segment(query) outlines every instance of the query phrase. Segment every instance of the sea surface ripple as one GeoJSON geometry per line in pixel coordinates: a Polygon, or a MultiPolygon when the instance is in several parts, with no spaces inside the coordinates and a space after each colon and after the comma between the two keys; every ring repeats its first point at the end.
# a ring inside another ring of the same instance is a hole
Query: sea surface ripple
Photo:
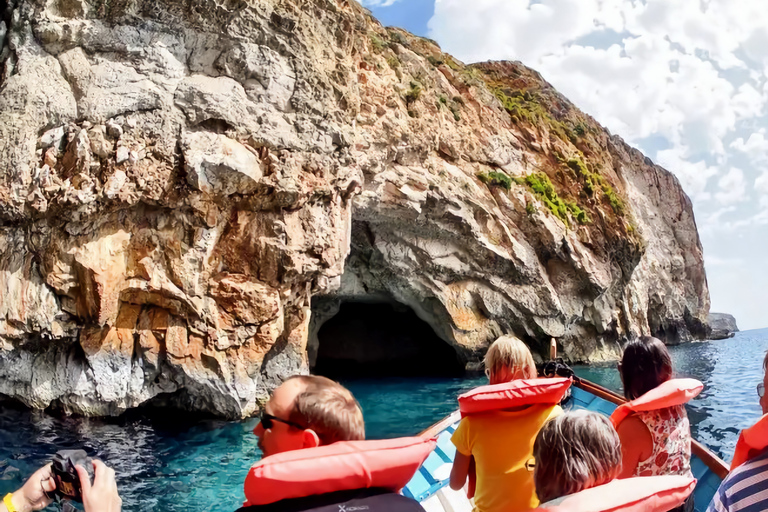
{"type": "MultiPolygon", "coordinates": [[[[23,409],[6,402],[0,402],[0,496],[17,489],[32,472],[47,461],[59,449],[83,448],[91,455],[102,459],[115,468],[125,511],[148,511],[187,512],[197,510],[234,511],[243,501],[242,483],[248,469],[260,456],[252,430],[257,422],[253,419],[240,422],[192,419],[176,413],[164,416],[133,414],[110,420],[56,417],[23,409]]],[[[752,424],[761,414],[755,387],[762,378],[762,361],[768,346],[768,329],[740,332],[733,339],[683,345],[671,348],[677,376],[699,378],[705,385],[704,392],[688,406],[694,435],[727,461],[731,458],[739,430],[752,424]]],[[[392,379],[358,380],[345,382],[360,401],[365,414],[368,438],[384,438],[416,434],[454,410],[457,394],[486,382],[484,378],[465,379],[392,379]]],[[[621,384],[614,364],[575,368],[579,375],[618,391],[621,384]]]]}

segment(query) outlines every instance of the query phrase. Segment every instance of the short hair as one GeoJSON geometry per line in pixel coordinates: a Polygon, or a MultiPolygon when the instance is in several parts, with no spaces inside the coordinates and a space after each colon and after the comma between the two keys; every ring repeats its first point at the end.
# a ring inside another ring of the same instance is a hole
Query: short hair
{"type": "Polygon", "coordinates": [[[672,378],[673,368],[670,355],[664,343],[655,337],[642,337],[629,341],[625,346],[621,362],[621,372],[625,397],[629,400],[634,400],[672,378]]]}
{"type": "Polygon", "coordinates": [[[537,496],[542,503],[587,489],[607,483],[618,477],[621,469],[621,447],[618,435],[609,420],[598,413],[586,410],[576,410],[567,412],[548,421],[539,432],[534,443],[534,455],[535,459],[534,480],[537,496]]]}
{"type": "Polygon", "coordinates": [[[495,341],[490,347],[485,356],[484,363],[489,377],[497,376],[500,380],[505,373],[510,376],[503,380],[510,380],[516,378],[537,378],[537,372],[531,352],[524,342],[513,336],[502,336],[495,341]]]}
{"type": "Polygon", "coordinates": [[[365,440],[365,431],[362,410],[358,402],[349,390],[333,380],[319,376],[294,376],[286,380],[299,380],[305,385],[305,389],[296,397],[289,419],[314,431],[318,436],[322,445],[326,445],[341,441],[365,440]]]}
{"type": "Polygon", "coordinates": [[[763,367],[764,371],[768,371],[768,352],[767,350],[765,357],[764,356],[763,367]]]}

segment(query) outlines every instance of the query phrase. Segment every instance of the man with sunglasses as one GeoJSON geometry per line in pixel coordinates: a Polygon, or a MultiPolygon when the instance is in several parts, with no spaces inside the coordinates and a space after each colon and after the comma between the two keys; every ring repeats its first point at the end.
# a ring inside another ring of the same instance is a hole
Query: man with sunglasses
{"type": "Polygon", "coordinates": [[[365,436],[364,423],[361,408],[351,392],[339,384],[327,378],[318,376],[295,376],[288,379],[274,391],[262,411],[261,420],[254,430],[254,434],[259,438],[258,444],[265,457],[287,451],[316,447],[340,441],[364,440],[365,436]]]}
{"type": "MultiPolygon", "coordinates": [[[[317,376],[293,376],[275,390],[262,411],[261,420],[254,430],[265,459],[284,452],[328,445],[342,441],[363,441],[365,437],[363,417],[359,404],[349,390],[329,379],[317,376]]],[[[316,484],[307,485],[307,494],[303,494],[304,489],[295,489],[302,486],[293,482],[290,491],[298,496],[262,505],[246,505],[236,512],[333,512],[354,511],[377,512],[425,512],[418,502],[390,490],[373,486],[357,489],[347,489],[318,493],[316,484]]],[[[280,485],[278,472],[270,474],[268,481],[270,486],[280,485]]],[[[327,476],[321,471],[317,471],[317,480],[321,481],[327,476]]],[[[356,453],[355,459],[363,455],[356,453]]],[[[386,478],[391,479],[392,475],[388,474],[386,478]]]]}
{"type": "Polygon", "coordinates": [[[756,512],[768,510],[768,435],[759,433],[768,431],[766,424],[768,420],[768,397],[765,393],[765,389],[768,384],[768,353],[763,362],[764,377],[763,381],[757,385],[757,393],[763,416],[754,426],[748,429],[751,433],[748,442],[743,432],[740,436],[730,473],[721,484],[706,512],[756,512]]]}

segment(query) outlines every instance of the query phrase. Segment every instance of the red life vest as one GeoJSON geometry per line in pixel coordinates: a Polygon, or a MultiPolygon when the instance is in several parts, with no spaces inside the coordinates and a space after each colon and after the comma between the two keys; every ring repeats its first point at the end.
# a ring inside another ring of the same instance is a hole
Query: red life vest
{"type": "Polygon", "coordinates": [[[677,475],[638,477],[617,480],[573,494],[565,498],[558,504],[550,508],[540,508],[535,511],[548,512],[666,512],[683,504],[694,489],[696,484],[696,479],[677,475]]]}
{"type": "Polygon", "coordinates": [[[534,379],[517,379],[506,383],[491,385],[481,386],[459,396],[459,406],[462,417],[469,415],[529,405],[556,405],[563,399],[571,384],[571,378],[538,378],[534,379]]]}
{"type": "Polygon", "coordinates": [[[634,412],[639,412],[650,411],[685,404],[697,396],[703,388],[703,384],[699,381],[695,379],[686,378],[684,379],[671,379],[663,383],[657,387],[638,398],[629,402],[619,405],[611,415],[611,420],[615,428],[625,419],[634,412]]]}
{"type": "Polygon", "coordinates": [[[406,485],[436,445],[436,440],[410,437],[386,440],[337,442],[331,445],[285,452],[266,457],[251,467],[245,480],[244,488],[246,499],[245,506],[262,505],[278,502],[282,500],[357,489],[378,488],[398,491],[406,485]]]}
{"type": "Polygon", "coordinates": [[[739,466],[747,462],[768,448],[768,414],[765,415],[752,426],[741,431],[736,447],[730,469],[732,471],[739,466]]]}

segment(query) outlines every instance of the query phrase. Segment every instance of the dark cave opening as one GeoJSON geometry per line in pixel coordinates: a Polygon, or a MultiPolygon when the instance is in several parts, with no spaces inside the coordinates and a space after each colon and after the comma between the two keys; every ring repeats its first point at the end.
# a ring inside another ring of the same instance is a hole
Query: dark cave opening
{"type": "Polygon", "coordinates": [[[438,336],[428,324],[421,319],[410,308],[394,303],[345,302],[341,305],[338,313],[322,325],[318,333],[319,345],[315,364],[312,373],[336,379],[370,377],[448,377],[464,375],[464,365],[454,348],[438,336]]]}

